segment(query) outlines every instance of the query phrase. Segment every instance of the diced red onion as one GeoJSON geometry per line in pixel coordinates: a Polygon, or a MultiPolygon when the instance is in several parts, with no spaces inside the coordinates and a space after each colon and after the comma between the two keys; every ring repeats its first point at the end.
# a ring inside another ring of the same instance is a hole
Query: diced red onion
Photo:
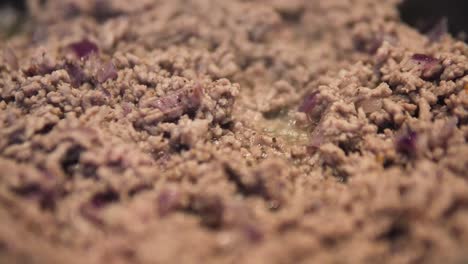
{"type": "Polygon", "coordinates": [[[196,212],[201,216],[201,221],[203,225],[210,227],[217,227],[222,224],[224,211],[225,210],[225,206],[221,198],[217,196],[195,196],[191,201],[190,208],[196,212]]]}
{"type": "Polygon", "coordinates": [[[175,190],[167,189],[161,191],[157,199],[158,207],[158,212],[160,216],[164,216],[168,214],[179,206],[181,196],[179,192],[175,190]]]}
{"type": "Polygon", "coordinates": [[[427,36],[430,42],[435,42],[440,41],[441,38],[448,33],[448,19],[445,17],[444,16],[427,34],[427,36]]]}
{"type": "Polygon", "coordinates": [[[439,60],[429,55],[423,54],[414,54],[412,57],[413,60],[422,66],[422,73],[421,77],[425,80],[428,80],[426,81],[437,79],[441,74],[443,70],[443,66],[441,64],[439,60]]]}
{"type": "Polygon", "coordinates": [[[184,89],[174,92],[162,97],[156,98],[143,102],[142,101],[141,107],[151,107],[159,109],[164,115],[163,119],[166,120],[174,119],[179,117],[185,113],[196,110],[200,106],[203,92],[203,90],[200,85],[196,85],[189,89],[184,89]]]}
{"type": "Polygon", "coordinates": [[[376,39],[372,39],[372,40],[369,44],[367,48],[367,52],[370,54],[375,54],[382,45],[383,43],[383,39],[381,38],[374,38],[376,39]]]}
{"type": "Polygon", "coordinates": [[[441,138],[445,141],[447,141],[455,131],[456,127],[457,129],[458,119],[455,117],[453,117],[446,120],[445,124],[439,132],[438,130],[438,137],[441,138]]]}
{"type": "Polygon", "coordinates": [[[24,198],[36,200],[41,208],[45,210],[52,210],[55,206],[55,195],[53,191],[47,188],[45,188],[37,183],[29,183],[22,186],[14,187],[11,189],[15,194],[20,196],[24,198]]]}
{"type": "Polygon", "coordinates": [[[49,74],[53,72],[55,70],[56,66],[46,62],[36,63],[38,62],[33,62],[33,64],[32,64],[24,71],[27,76],[32,76],[49,74]]]}
{"type": "Polygon", "coordinates": [[[256,226],[251,224],[246,224],[248,225],[245,225],[243,229],[244,229],[245,234],[250,241],[256,243],[260,242],[264,239],[264,235],[262,231],[256,226]]]}
{"type": "Polygon", "coordinates": [[[69,2],[63,7],[64,11],[65,14],[67,18],[71,18],[75,17],[80,14],[81,11],[79,6],[75,3],[73,2],[69,2]]]}
{"type": "Polygon", "coordinates": [[[310,94],[305,97],[302,103],[299,107],[298,111],[301,112],[307,113],[307,114],[312,112],[316,106],[318,102],[317,101],[317,92],[310,94]]]}
{"type": "Polygon", "coordinates": [[[94,8],[93,9],[93,13],[97,20],[100,21],[105,21],[106,19],[111,18],[120,14],[120,12],[113,6],[113,2],[109,0],[95,0],[94,8]]]}
{"type": "Polygon", "coordinates": [[[70,77],[72,86],[76,88],[80,86],[86,78],[86,76],[82,68],[72,63],[68,63],[66,64],[65,65],[65,69],[70,77]]]}
{"type": "Polygon", "coordinates": [[[56,205],[56,194],[51,190],[45,190],[42,194],[39,200],[39,204],[41,208],[41,209],[46,210],[54,210],[54,209],[56,205]]]}
{"type": "Polygon", "coordinates": [[[449,133],[453,132],[454,129],[457,128],[458,120],[456,117],[451,117],[453,118],[449,118],[446,122],[446,124],[444,128],[445,129],[448,131],[449,131],[449,133]]]}
{"type": "Polygon", "coordinates": [[[98,82],[101,83],[102,83],[110,79],[116,79],[118,76],[117,71],[112,61],[108,61],[108,62],[102,64],[99,68],[97,72],[97,76],[96,77],[98,82]]]}
{"type": "Polygon", "coordinates": [[[153,187],[149,184],[145,183],[141,183],[133,187],[128,191],[128,195],[131,196],[133,196],[141,192],[143,192],[151,189],[153,187]]]}
{"type": "Polygon", "coordinates": [[[80,211],[81,216],[89,221],[94,224],[100,226],[104,224],[104,222],[100,216],[96,207],[92,207],[94,206],[88,203],[86,203],[80,206],[80,208],[79,213],[80,211]]]}
{"type": "Polygon", "coordinates": [[[418,62],[427,64],[428,63],[432,63],[437,62],[439,61],[435,58],[429,55],[423,54],[417,54],[419,53],[412,55],[412,59],[418,62]]]}
{"type": "Polygon", "coordinates": [[[39,184],[35,183],[31,183],[16,187],[11,188],[13,189],[11,190],[16,194],[23,197],[30,198],[36,198],[40,196],[42,194],[43,190],[43,189],[39,184]]]}
{"type": "Polygon", "coordinates": [[[98,193],[97,193],[92,197],[91,202],[94,208],[101,208],[107,205],[112,202],[118,201],[119,199],[119,194],[115,191],[111,189],[108,189],[108,190],[98,193]]]}
{"type": "Polygon", "coordinates": [[[306,149],[311,154],[316,152],[323,144],[325,140],[325,137],[320,123],[313,131],[310,138],[310,142],[306,149]]]}
{"type": "Polygon", "coordinates": [[[32,43],[40,43],[44,41],[48,38],[48,35],[47,28],[43,26],[37,26],[32,33],[32,35],[31,39],[32,43]]]}
{"type": "Polygon", "coordinates": [[[128,103],[124,102],[122,105],[123,112],[124,116],[126,116],[132,112],[132,107],[130,103],[128,103]]]}
{"type": "Polygon", "coordinates": [[[94,43],[86,39],[81,40],[81,41],[73,43],[70,44],[69,47],[75,54],[77,57],[82,58],[88,57],[90,55],[99,51],[98,46],[94,43]]]}
{"type": "Polygon", "coordinates": [[[322,132],[314,132],[311,139],[310,146],[316,148],[318,148],[323,144],[324,140],[324,136],[322,132]]]}
{"type": "Polygon", "coordinates": [[[17,57],[14,52],[10,47],[6,47],[3,51],[3,56],[5,61],[9,66],[12,70],[17,70],[19,67],[18,61],[17,57]]]}
{"type": "Polygon", "coordinates": [[[365,52],[371,54],[375,54],[385,41],[389,42],[391,45],[395,45],[398,41],[398,37],[395,35],[396,34],[379,32],[380,33],[375,34],[370,37],[361,36],[357,36],[353,39],[354,45],[354,46],[357,50],[361,52],[365,52]]]}
{"type": "Polygon", "coordinates": [[[395,142],[397,151],[404,154],[410,155],[414,155],[416,151],[417,147],[417,140],[418,136],[417,133],[409,129],[407,131],[403,133],[398,136],[397,137],[395,142]]]}

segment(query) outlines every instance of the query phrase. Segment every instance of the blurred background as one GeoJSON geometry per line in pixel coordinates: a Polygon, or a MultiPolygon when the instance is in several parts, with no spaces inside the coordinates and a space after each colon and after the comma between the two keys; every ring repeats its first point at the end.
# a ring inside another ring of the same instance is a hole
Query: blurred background
{"type": "Polygon", "coordinates": [[[459,36],[466,40],[466,36],[463,36],[462,32],[468,32],[468,0],[404,0],[400,6],[400,13],[402,20],[424,33],[432,28],[443,19],[446,18],[448,24],[448,28],[451,34],[456,37],[459,36]]]}
{"type": "MultiPolygon", "coordinates": [[[[466,41],[467,39],[465,32],[468,32],[468,0],[402,0],[400,6],[400,14],[403,21],[424,33],[426,33],[436,25],[445,19],[450,33],[454,36],[466,41]]],[[[3,37],[7,37],[18,31],[25,23],[25,15],[27,12],[27,0],[0,0],[0,30],[3,37]]],[[[48,0],[39,0],[40,4],[45,4],[48,0]]],[[[385,0],[375,0],[378,1],[387,1],[385,0]]],[[[318,2],[323,0],[314,0],[318,2]]]]}
{"type": "MultiPolygon", "coordinates": [[[[449,32],[455,37],[467,40],[466,34],[462,32],[468,32],[468,0],[402,0],[400,7],[400,13],[402,20],[422,32],[426,33],[442,20],[446,19],[449,32]]],[[[0,29],[3,37],[7,37],[19,29],[25,23],[24,18],[27,11],[27,7],[26,0],[0,0],[0,29]]],[[[48,0],[40,0],[43,5],[48,0]]]]}

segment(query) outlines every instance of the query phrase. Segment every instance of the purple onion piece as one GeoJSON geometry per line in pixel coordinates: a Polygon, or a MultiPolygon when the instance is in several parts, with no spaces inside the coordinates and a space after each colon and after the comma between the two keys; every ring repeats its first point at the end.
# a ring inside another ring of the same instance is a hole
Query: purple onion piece
{"type": "Polygon", "coordinates": [[[36,44],[45,41],[48,37],[48,35],[47,28],[43,26],[37,26],[32,33],[31,41],[36,44]]]}
{"type": "Polygon", "coordinates": [[[151,107],[159,109],[164,115],[163,120],[170,120],[175,119],[186,113],[194,111],[200,106],[203,92],[201,85],[196,85],[188,89],[183,89],[169,94],[162,97],[151,99],[141,104],[141,107],[151,107]]]}
{"type": "Polygon", "coordinates": [[[105,97],[110,98],[112,97],[112,95],[110,91],[106,89],[103,89],[101,90],[102,92],[105,96],[105,97]]]}
{"type": "Polygon", "coordinates": [[[189,90],[185,90],[180,92],[174,93],[162,98],[157,106],[160,110],[164,111],[164,110],[173,108],[180,104],[187,109],[193,109],[199,106],[202,92],[200,88],[197,86],[189,90]]]}
{"type": "Polygon", "coordinates": [[[12,188],[12,191],[19,196],[21,196],[27,198],[34,198],[39,197],[42,193],[43,192],[42,188],[39,184],[35,183],[28,183],[30,184],[25,184],[25,185],[12,188]]]}
{"type": "Polygon", "coordinates": [[[435,58],[429,55],[423,54],[419,54],[417,53],[412,56],[412,59],[419,63],[424,63],[424,64],[437,62],[439,61],[435,58]]]}
{"type": "Polygon", "coordinates": [[[12,70],[18,70],[19,66],[18,60],[17,57],[14,52],[10,47],[6,47],[3,51],[3,56],[5,61],[9,66],[12,70]]]}
{"type": "Polygon", "coordinates": [[[417,145],[417,140],[418,136],[417,133],[409,129],[407,131],[397,136],[395,143],[397,151],[403,154],[409,155],[413,155],[416,153],[417,145]]]}
{"type": "Polygon", "coordinates": [[[119,194],[115,191],[111,189],[107,190],[99,193],[97,193],[92,197],[91,201],[91,205],[95,208],[102,208],[111,203],[119,200],[119,194]]]}
{"type": "Polygon", "coordinates": [[[165,216],[180,206],[180,200],[181,196],[179,192],[175,190],[166,189],[161,191],[157,199],[158,208],[158,212],[160,216],[165,216]]]}
{"type": "Polygon", "coordinates": [[[369,43],[368,47],[367,48],[367,52],[370,54],[375,54],[382,45],[384,41],[383,37],[382,35],[378,35],[377,37],[372,39],[369,43]]]}
{"type": "Polygon", "coordinates": [[[385,41],[389,42],[392,46],[398,43],[398,38],[396,34],[393,33],[389,33],[379,32],[369,37],[359,36],[358,36],[353,39],[354,46],[358,51],[370,54],[375,54],[385,41]]]}
{"type": "Polygon", "coordinates": [[[218,227],[222,224],[225,207],[221,198],[216,196],[200,196],[194,198],[191,205],[191,209],[197,212],[201,217],[201,223],[208,227],[214,228],[218,227]]]}
{"type": "Polygon", "coordinates": [[[264,238],[264,233],[256,226],[252,224],[248,224],[243,227],[246,236],[250,241],[256,243],[261,242],[264,238]]]}
{"type": "Polygon", "coordinates": [[[11,132],[8,136],[8,145],[12,145],[21,144],[26,140],[25,130],[24,128],[20,128],[11,132]]]}
{"type": "Polygon", "coordinates": [[[151,190],[152,186],[149,184],[145,183],[141,183],[133,187],[129,190],[128,189],[128,194],[130,197],[134,196],[139,193],[149,190],[151,190]]]}
{"type": "Polygon", "coordinates": [[[17,195],[27,199],[31,199],[36,200],[39,204],[40,208],[44,210],[54,210],[56,202],[55,199],[55,195],[53,191],[45,188],[41,186],[37,183],[30,183],[17,187],[11,189],[17,195]]]}
{"type": "Polygon", "coordinates": [[[76,88],[78,87],[85,81],[86,77],[86,76],[82,68],[72,63],[69,63],[65,64],[65,69],[70,77],[72,86],[76,88]]]}
{"type": "Polygon", "coordinates": [[[84,203],[86,204],[81,205],[79,211],[83,218],[84,218],[94,224],[100,226],[104,225],[104,223],[103,219],[99,216],[98,212],[95,207],[94,207],[88,203],[84,203]]]}
{"type": "Polygon", "coordinates": [[[74,174],[76,170],[77,166],[77,164],[79,164],[81,155],[85,149],[80,145],[76,144],[77,145],[73,145],[65,152],[60,160],[60,164],[63,170],[66,174],[70,176],[74,174]]]}
{"type": "Polygon", "coordinates": [[[90,41],[87,39],[80,40],[82,41],[72,43],[68,46],[75,54],[75,55],[81,59],[82,58],[88,57],[90,55],[99,51],[98,46],[94,43],[90,41]]]}
{"type": "Polygon", "coordinates": [[[97,80],[99,83],[103,83],[108,80],[111,79],[113,80],[117,78],[119,76],[118,75],[117,71],[114,65],[111,61],[108,61],[108,62],[101,64],[97,72],[97,77],[96,75],[97,80]]]}
{"type": "Polygon", "coordinates": [[[308,147],[308,150],[314,152],[317,148],[318,150],[323,143],[324,143],[325,139],[324,133],[321,124],[319,124],[313,131],[311,136],[310,143],[308,147]]]}
{"type": "Polygon", "coordinates": [[[73,2],[69,2],[64,7],[63,6],[65,15],[67,18],[71,18],[75,17],[79,15],[81,11],[79,6],[75,3],[73,2]]]}
{"type": "Polygon", "coordinates": [[[445,122],[444,126],[438,132],[438,138],[439,138],[443,141],[445,145],[447,144],[448,140],[455,132],[457,128],[458,120],[456,117],[452,117],[448,119],[445,122]]]}
{"type": "Polygon", "coordinates": [[[38,63],[40,64],[34,63],[36,64],[32,64],[29,68],[25,69],[24,73],[28,76],[44,75],[52,73],[55,69],[55,67],[51,65],[49,65],[45,63],[38,63]]]}
{"type": "Polygon", "coordinates": [[[450,134],[457,128],[458,120],[456,117],[452,117],[447,120],[443,129],[443,130],[447,132],[447,134],[450,134]]]}
{"type": "Polygon", "coordinates": [[[44,191],[39,200],[39,204],[42,210],[54,210],[56,206],[56,195],[53,191],[47,190],[45,191],[44,191]]]}
{"type": "Polygon", "coordinates": [[[432,43],[440,41],[444,35],[445,36],[448,32],[448,19],[445,17],[444,16],[428,33],[427,31],[427,36],[430,42],[432,43]]]}
{"type": "Polygon", "coordinates": [[[382,44],[383,43],[383,39],[379,36],[378,35],[370,39],[368,39],[364,37],[355,37],[353,40],[353,44],[356,50],[360,52],[371,54],[374,54],[382,44]]]}
{"type": "Polygon", "coordinates": [[[443,67],[439,60],[429,55],[423,54],[414,54],[411,58],[416,62],[421,65],[422,69],[422,71],[421,78],[428,81],[433,80],[439,78],[443,71],[443,67]]]}
{"type": "Polygon", "coordinates": [[[129,103],[124,102],[122,105],[123,112],[124,116],[126,116],[132,112],[132,105],[129,103]]]}
{"type": "Polygon", "coordinates": [[[95,0],[95,2],[93,10],[93,14],[98,21],[105,21],[105,20],[119,15],[121,13],[114,7],[113,6],[113,2],[109,0],[95,0]]]}
{"type": "Polygon", "coordinates": [[[318,102],[317,99],[317,92],[309,94],[305,97],[302,103],[299,107],[298,110],[299,112],[303,112],[308,114],[312,112],[316,106],[318,102]]]}

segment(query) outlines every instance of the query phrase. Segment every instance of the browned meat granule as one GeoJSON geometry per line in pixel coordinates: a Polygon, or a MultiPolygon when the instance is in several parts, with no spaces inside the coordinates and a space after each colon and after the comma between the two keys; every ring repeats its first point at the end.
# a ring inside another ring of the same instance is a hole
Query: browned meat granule
{"type": "Polygon", "coordinates": [[[439,29],[437,35],[425,36],[401,22],[397,7],[399,1],[353,0],[171,0],[30,0],[25,30],[0,44],[0,263],[430,263],[465,263],[468,259],[468,46],[439,29]]]}

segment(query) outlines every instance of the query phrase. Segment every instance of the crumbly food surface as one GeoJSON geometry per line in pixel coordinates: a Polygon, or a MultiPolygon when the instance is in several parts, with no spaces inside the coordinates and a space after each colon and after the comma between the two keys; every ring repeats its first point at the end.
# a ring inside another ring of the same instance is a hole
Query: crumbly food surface
{"type": "Polygon", "coordinates": [[[468,260],[468,46],[446,34],[425,36],[400,21],[396,1],[354,0],[237,0],[227,1],[205,0],[139,0],[29,0],[28,29],[1,43],[0,83],[0,263],[394,263],[463,263],[468,260]]]}

